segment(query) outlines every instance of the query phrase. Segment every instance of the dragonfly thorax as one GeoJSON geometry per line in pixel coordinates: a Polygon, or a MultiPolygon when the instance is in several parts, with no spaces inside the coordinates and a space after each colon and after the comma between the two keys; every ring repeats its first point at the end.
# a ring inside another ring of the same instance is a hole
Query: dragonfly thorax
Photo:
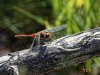
{"type": "Polygon", "coordinates": [[[45,38],[43,39],[47,38],[50,38],[50,33],[48,32],[39,32],[40,36],[40,38],[45,38]]]}

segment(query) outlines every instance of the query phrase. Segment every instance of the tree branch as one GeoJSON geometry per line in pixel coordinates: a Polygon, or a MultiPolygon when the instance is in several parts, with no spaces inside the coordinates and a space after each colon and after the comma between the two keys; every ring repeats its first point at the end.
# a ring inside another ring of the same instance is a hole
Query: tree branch
{"type": "Polygon", "coordinates": [[[37,46],[32,49],[32,51],[31,51],[28,49],[20,51],[15,52],[2,57],[0,57],[0,75],[5,75],[9,74],[14,75],[35,75],[47,73],[53,70],[69,66],[69,65],[81,63],[91,58],[96,56],[100,56],[100,28],[96,28],[88,31],[85,31],[80,33],[68,36],[65,36],[54,41],[49,44],[45,45],[37,46]]]}

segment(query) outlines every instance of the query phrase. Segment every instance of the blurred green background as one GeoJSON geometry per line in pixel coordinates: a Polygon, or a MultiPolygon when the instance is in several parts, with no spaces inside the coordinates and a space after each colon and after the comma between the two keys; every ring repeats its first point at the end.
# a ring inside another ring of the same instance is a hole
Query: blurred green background
{"type": "MultiPolygon", "coordinates": [[[[44,29],[49,28],[53,26],[58,26],[63,24],[67,24],[66,32],[64,33],[69,34],[71,34],[80,32],[84,30],[88,30],[92,28],[99,27],[100,23],[100,0],[0,0],[0,49],[1,53],[2,53],[6,52],[5,49],[8,50],[7,52],[10,52],[18,50],[25,49],[25,46],[22,45],[27,45],[27,49],[28,48],[31,42],[31,39],[28,40],[28,38],[19,39],[15,38],[14,37],[15,34],[20,34],[24,33],[26,34],[30,33],[34,33],[44,29]],[[19,46],[20,44],[20,48],[19,46]]],[[[50,74],[50,75],[54,74],[55,75],[100,75],[100,58],[94,58],[92,59],[87,61],[81,64],[74,65],[67,68],[62,69],[48,74],[50,74]],[[83,69],[88,69],[92,71],[90,72],[84,72],[83,69]]]]}

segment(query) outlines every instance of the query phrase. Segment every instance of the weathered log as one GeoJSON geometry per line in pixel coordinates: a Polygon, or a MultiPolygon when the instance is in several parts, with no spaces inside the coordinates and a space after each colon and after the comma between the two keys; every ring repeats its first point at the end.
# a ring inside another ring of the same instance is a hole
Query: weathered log
{"type": "Polygon", "coordinates": [[[65,36],[58,39],[50,43],[45,45],[40,45],[35,47],[34,46],[32,50],[27,49],[8,54],[8,55],[0,57],[0,75],[35,75],[44,74],[57,69],[69,66],[69,65],[81,63],[93,57],[95,57],[100,56],[100,28],[96,28],[88,31],[84,31],[80,33],[68,36],[65,36]]]}

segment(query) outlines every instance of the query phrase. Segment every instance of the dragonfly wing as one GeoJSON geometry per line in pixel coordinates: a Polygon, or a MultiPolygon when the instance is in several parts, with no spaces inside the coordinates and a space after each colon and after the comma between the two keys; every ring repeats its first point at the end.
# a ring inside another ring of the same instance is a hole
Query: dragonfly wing
{"type": "Polygon", "coordinates": [[[53,27],[49,29],[43,30],[45,32],[53,32],[60,31],[66,28],[67,26],[65,24],[57,27],[53,27]]]}
{"type": "Polygon", "coordinates": [[[50,32],[51,35],[50,36],[51,41],[55,40],[56,39],[64,36],[64,32],[61,30],[66,30],[64,29],[68,26],[64,24],[64,25],[59,26],[57,27],[53,27],[49,29],[44,30],[44,32],[50,32]]]}

